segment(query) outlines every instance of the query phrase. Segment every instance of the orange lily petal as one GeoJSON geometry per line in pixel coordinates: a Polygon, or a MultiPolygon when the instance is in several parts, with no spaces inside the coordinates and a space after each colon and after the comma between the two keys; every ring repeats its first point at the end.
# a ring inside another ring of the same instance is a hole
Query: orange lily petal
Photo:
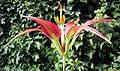
{"type": "Polygon", "coordinates": [[[50,21],[46,20],[44,20],[40,18],[29,16],[22,16],[28,18],[32,20],[35,20],[41,27],[42,32],[49,38],[52,39],[52,34],[56,36],[54,37],[58,37],[56,38],[59,39],[61,35],[61,31],[59,27],[50,21]]]}

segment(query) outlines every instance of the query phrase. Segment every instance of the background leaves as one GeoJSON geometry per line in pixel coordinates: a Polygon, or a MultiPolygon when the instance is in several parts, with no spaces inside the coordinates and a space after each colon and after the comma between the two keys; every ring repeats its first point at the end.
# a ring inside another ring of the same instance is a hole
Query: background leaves
{"type": "MultiPolygon", "coordinates": [[[[11,44],[8,47],[4,48],[3,47],[8,41],[18,33],[24,30],[39,26],[33,21],[31,21],[24,18],[21,18],[21,15],[30,15],[43,18],[51,21],[54,22],[53,18],[55,17],[53,16],[59,16],[58,5],[59,5],[59,1],[55,0],[29,0],[22,1],[16,0],[7,0],[9,1],[4,1],[0,2],[0,67],[1,71],[30,71],[50,71],[61,70],[62,66],[62,59],[58,52],[57,52],[49,39],[42,34],[37,32],[32,32],[22,36],[17,39],[11,44]]],[[[86,31],[87,32],[81,33],[81,34],[70,51],[67,56],[68,58],[66,61],[66,70],[69,71],[89,71],[87,70],[95,71],[99,71],[103,70],[114,71],[120,70],[120,30],[120,20],[119,22],[120,16],[120,2],[115,0],[108,1],[108,0],[64,0],[61,2],[63,5],[63,11],[67,19],[66,23],[69,21],[73,21],[79,18],[79,23],[82,24],[87,20],[95,18],[112,18],[114,22],[110,23],[96,23],[91,26],[93,27],[100,31],[112,41],[112,45],[109,44],[105,41],[101,39],[97,36],[93,34],[86,31]]]]}

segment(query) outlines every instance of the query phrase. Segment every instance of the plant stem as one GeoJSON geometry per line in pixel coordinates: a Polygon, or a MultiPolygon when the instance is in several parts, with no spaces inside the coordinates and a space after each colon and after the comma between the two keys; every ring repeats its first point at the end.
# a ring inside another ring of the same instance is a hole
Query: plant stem
{"type": "Polygon", "coordinates": [[[63,56],[63,71],[65,71],[65,56],[63,56]]]}

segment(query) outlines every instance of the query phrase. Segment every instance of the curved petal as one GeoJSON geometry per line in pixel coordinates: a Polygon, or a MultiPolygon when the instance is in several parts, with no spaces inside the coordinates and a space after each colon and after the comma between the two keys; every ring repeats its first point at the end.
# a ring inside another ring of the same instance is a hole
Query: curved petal
{"type": "Polygon", "coordinates": [[[73,37],[74,38],[76,38],[79,34],[80,33],[84,30],[84,26],[82,25],[80,26],[78,26],[78,28],[75,33],[73,37]]]}
{"type": "Polygon", "coordinates": [[[89,20],[84,24],[82,25],[87,25],[85,26],[90,25],[97,22],[111,22],[112,20],[113,19],[109,19],[101,18],[102,19],[97,19],[89,20]]]}
{"type": "Polygon", "coordinates": [[[6,47],[7,46],[17,38],[20,36],[33,31],[42,31],[40,29],[36,28],[31,28],[33,29],[29,29],[18,34],[9,41],[4,47],[6,47]]]}
{"type": "Polygon", "coordinates": [[[72,36],[76,33],[79,28],[78,26],[75,26],[73,27],[69,30],[68,31],[66,37],[67,35],[68,40],[70,40],[72,36]]]}
{"type": "Polygon", "coordinates": [[[65,34],[67,35],[69,30],[76,25],[75,24],[74,22],[68,22],[65,27],[65,34]]]}
{"type": "Polygon", "coordinates": [[[83,25],[85,26],[80,26],[76,33],[75,32],[74,38],[78,36],[76,35],[80,35],[79,34],[83,29],[91,32],[97,35],[111,44],[111,41],[109,40],[98,31],[95,29],[89,26],[87,26],[83,25]]]}
{"type": "Polygon", "coordinates": [[[111,41],[109,40],[98,31],[97,30],[93,28],[88,26],[87,26],[82,27],[86,30],[87,30],[97,35],[111,44],[111,41]]]}
{"type": "Polygon", "coordinates": [[[28,18],[32,20],[35,20],[41,27],[42,32],[48,37],[51,39],[52,39],[52,35],[56,35],[54,36],[57,37],[57,39],[59,39],[61,35],[61,31],[59,27],[50,21],[39,18],[30,16],[22,16],[28,18]]]}

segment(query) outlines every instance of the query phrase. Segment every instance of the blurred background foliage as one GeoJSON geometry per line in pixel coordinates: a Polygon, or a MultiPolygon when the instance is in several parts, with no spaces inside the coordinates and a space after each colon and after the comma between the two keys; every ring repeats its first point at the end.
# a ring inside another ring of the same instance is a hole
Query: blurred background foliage
{"type": "MultiPolygon", "coordinates": [[[[62,59],[60,55],[55,49],[53,45],[49,39],[39,32],[32,32],[22,36],[17,39],[7,47],[3,48],[4,45],[11,40],[11,38],[15,36],[18,33],[30,28],[36,27],[38,26],[36,22],[22,18],[21,15],[29,15],[42,18],[49,20],[50,20],[55,23],[53,18],[55,17],[53,16],[59,16],[58,6],[59,4],[59,0],[5,0],[7,1],[1,0],[0,3],[0,71],[61,71],[62,65],[62,59]]],[[[63,4],[63,10],[64,14],[67,18],[66,23],[69,21],[73,21],[77,19],[80,19],[79,23],[82,24],[86,21],[90,19],[99,18],[112,18],[114,22],[110,23],[97,23],[93,25],[92,26],[103,33],[108,38],[112,41],[112,45],[103,40],[97,36],[91,33],[86,31],[80,35],[75,44],[68,54],[67,56],[68,58],[66,61],[66,71],[119,71],[120,69],[120,1],[118,0],[64,0],[60,2],[63,4]]]]}

